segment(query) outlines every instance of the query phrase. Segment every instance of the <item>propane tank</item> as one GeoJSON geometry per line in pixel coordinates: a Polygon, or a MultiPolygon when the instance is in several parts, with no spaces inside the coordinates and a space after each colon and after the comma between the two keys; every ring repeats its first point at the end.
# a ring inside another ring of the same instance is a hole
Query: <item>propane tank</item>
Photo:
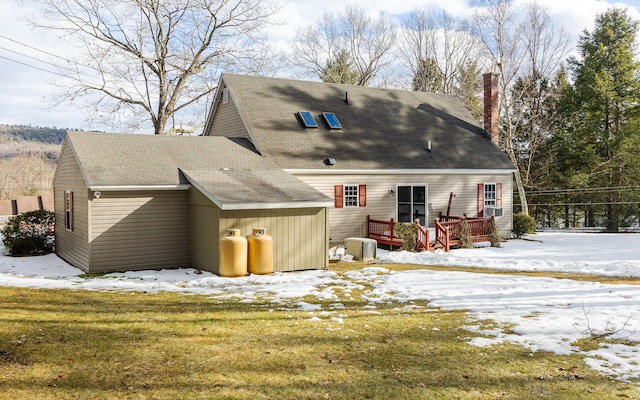
{"type": "Polygon", "coordinates": [[[273,241],[272,237],[266,234],[266,228],[253,228],[253,234],[248,239],[248,272],[252,274],[271,274],[273,271],[273,241]]]}
{"type": "Polygon", "coordinates": [[[219,240],[219,274],[224,277],[237,277],[247,275],[247,239],[240,235],[240,229],[228,229],[225,236],[219,240]]]}

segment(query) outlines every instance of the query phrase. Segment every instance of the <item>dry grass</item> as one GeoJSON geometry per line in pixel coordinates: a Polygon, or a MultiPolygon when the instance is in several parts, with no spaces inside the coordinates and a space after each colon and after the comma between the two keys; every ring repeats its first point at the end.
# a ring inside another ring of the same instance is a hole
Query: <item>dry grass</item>
{"type": "Polygon", "coordinates": [[[447,311],[422,308],[409,309],[397,304],[391,304],[372,310],[364,302],[342,299],[343,309],[336,309],[334,303],[321,303],[324,313],[311,313],[287,309],[292,307],[265,302],[252,304],[217,300],[195,295],[128,293],[6,288],[0,288],[0,399],[372,399],[520,399],[537,398],[560,399],[603,399],[640,398],[638,387],[607,379],[588,369],[577,356],[561,356],[540,352],[533,354],[518,346],[506,344],[487,349],[467,345],[468,338],[473,335],[461,328],[469,316],[461,311],[447,311]]]}
{"type": "Polygon", "coordinates": [[[381,267],[397,271],[424,269],[439,271],[451,271],[466,272],[501,275],[541,277],[546,277],[562,279],[569,279],[578,281],[597,282],[609,284],[619,284],[640,285],[640,277],[620,277],[556,272],[548,271],[526,271],[506,270],[478,267],[466,267],[405,264],[393,264],[374,262],[366,262],[359,261],[355,262],[340,262],[331,264],[329,269],[342,272],[353,270],[358,270],[365,267],[381,267]]]}

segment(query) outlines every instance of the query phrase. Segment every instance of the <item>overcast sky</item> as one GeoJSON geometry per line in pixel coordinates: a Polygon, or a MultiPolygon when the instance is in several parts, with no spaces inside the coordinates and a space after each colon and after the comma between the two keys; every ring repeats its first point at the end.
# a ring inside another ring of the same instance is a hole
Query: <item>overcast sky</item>
{"type": "MultiPolygon", "coordinates": [[[[52,66],[34,59],[56,62],[61,62],[54,55],[65,56],[69,51],[55,41],[53,36],[31,29],[25,18],[37,12],[30,0],[0,0],[0,124],[21,124],[90,130],[104,128],[90,125],[85,121],[80,108],[67,105],[51,109],[49,100],[54,89],[52,82],[57,76],[49,71],[55,70],[52,66]]],[[[615,1],[611,0],[537,0],[539,4],[546,8],[558,27],[562,27],[571,34],[573,47],[582,30],[592,30],[595,16],[613,6],[628,7],[632,18],[640,19],[640,0],[615,1]]],[[[339,12],[344,10],[344,0],[280,0],[283,6],[277,18],[285,24],[270,27],[268,36],[280,47],[286,47],[297,27],[310,25],[325,12],[339,12]]],[[[384,13],[393,18],[416,9],[429,9],[435,6],[444,8],[453,16],[464,16],[468,11],[468,0],[360,0],[353,3],[368,10],[372,15],[384,13]]],[[[515,0],[516,4],[527,0],[515,0]]]]}

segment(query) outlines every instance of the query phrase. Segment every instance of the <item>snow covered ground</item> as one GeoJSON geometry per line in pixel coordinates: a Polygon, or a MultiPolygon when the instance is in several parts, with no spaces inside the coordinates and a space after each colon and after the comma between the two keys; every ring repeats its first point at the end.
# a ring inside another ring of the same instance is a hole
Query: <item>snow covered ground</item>
{"type": "MultiPolygon", "coordinates": [[[[633,345],[640,342],[640,285],[617,285],[561,279],[424,270],[418,268],[400,272],[391,271],[381,266],[373,266],[342,274],[332,271],[310,271],[238,278],[222,278],[206,272],[198,275],[194,269],[167,270],[114,273],[98,278],[84,278],[81,271],[69,265],[54,255],[23,258],[15,258],[2,255],[0,259],[0,285],[4,286],[101,290],[169,291],[204,294],[216,298],[243,301],[269,301],[280,307],[306,309],[314,320],[327,314],[320,306],[302,302],[300,297],[310,295],[323,300],[338,300],[334,289],[367,288],[363,296],[369,309],[386,302],[400,302],[406,307],[416,308],[415,301],[428,301],[431,307],[468,310],[479,320],[490,319],[510,329],[482,330],[480,323],[469,325],[466,329],[483,333],[485,338],[469,340],[474,345],[487,346],[504,341],[519,343],[533,351],[544,350],[564,354],[575,352],[582,353],[590,367],[621,380],[638,382],[640,378],[640,345],[633,345]],[[593,335],[602,335],[621,340],[620,344],[602,344],[596,351],[582,352],[573,345],[575,340],[593,335]]],[[[499,248],[458,249],[448,253],[415,253],[378,251],[379,263],[403,263],[437,265],[476,266],[506,270],[553,271],[624,277],[640,277],[640,234],[599,234],[548,232],[530,236],[528,240],[511,240],[499,248]]]]}

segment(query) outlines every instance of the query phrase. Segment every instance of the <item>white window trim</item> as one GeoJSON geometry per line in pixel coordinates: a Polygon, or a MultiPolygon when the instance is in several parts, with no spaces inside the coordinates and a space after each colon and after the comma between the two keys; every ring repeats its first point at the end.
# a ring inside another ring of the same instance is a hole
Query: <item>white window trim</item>
{"type": "MultiPolygon", "coordinates": [[[[398,211],[398,189],[400,186],[404,186],[419,187],[424,186],[425,190],[425,220],[421,221],[421,225],[425,227],[428,225],[429,215],[429,183],[397,183],[396,185],[395,192],[394,196],[396,196],[395,203],[395,217],[396,221],[399,220],[398,211]]],[[[413,198],[411,202],[413,205],[413,198]]]]}
{"type": "Polygon", "coordinates": [[[359,190],[360,184],[343,184],[343,208],[359,208],[359,194],[360,196],[359,190]],[[355,188],[355,194],[347,194],[347,187],[351,187],[355,188]],[[348,204],[347,201],[348,198],[355,202],[353,203],[355,204],[348,204]]]}
{"type": "Polygon", "coordinates": [[[497,207],[497,183],[493,182],[494,183],[484,183],[484,189],[483,187],[484,192],[483,194],[484,208],[491,207],[497,207]],[[488,201],[487,196],[487,186],[492,186],[494,195],[492,200],[488,201]]]}

